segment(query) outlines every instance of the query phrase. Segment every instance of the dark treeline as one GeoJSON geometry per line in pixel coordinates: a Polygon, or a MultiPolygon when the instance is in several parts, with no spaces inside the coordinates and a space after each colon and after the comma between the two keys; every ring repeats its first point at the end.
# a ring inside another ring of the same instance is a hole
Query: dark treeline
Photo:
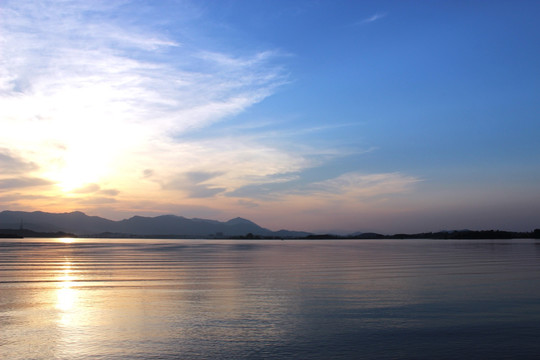
{"type": "Polygon", "coordinates": [[[22,238],[26,237],[39,238],[62,238],[71,237],[75,238],[77,235],[59,231],[60,232],[38,232],[27,229],[0,229],[0,238],[22,238]]]}
{"type": "MultiPolygon", "coordinates": [[[[207,238],[234,239],[296,239],[300,240],[335,239],[506,239],[529,238],[540,239],[540,228],[530,232],[515,232],[495,230],[483,230],[479,231],[467,230],[452,231],[430,232],[411,234],[400,234],[386,235],[375,233],[364,233],[352,235],[316,234],[311,234],[304,237],[288,237],[266,236],[250,233],[243,235],[216,237],[211,235],[207,238]]],[[[27,229],[0,229],[0,238],[22,238],[26,237],[45,238],[51,238],[80,237],[75,234],[63,232],[38,232],[27,229]]],[[[140,236],[129,234],[108,233],[94,234],[90,237],[105,238],[145,238],[178,239],[201,238],[196,236],[174,235],[154,235],[140,236]]]]}
{"type": "Polygon", "coordinates": [[[365,233],[349,236],[340,236],[328,234],[322,235],[310,235],[305,238],[308,239],[505,239],[528,238],[540,239],[540,229],[536,229],[531,232],[515,232],[495,230],[489,230],[475,231],[469,230],[451,231],[431,232],[411,234],[403,234],[385,235],[374,233],[365,233]]]}

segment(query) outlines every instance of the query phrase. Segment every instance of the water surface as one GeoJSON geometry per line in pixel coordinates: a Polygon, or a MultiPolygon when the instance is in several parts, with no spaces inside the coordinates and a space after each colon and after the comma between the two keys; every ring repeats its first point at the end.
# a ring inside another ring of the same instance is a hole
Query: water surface
{"type": "Polygon", "coordinates": [[[279,359],[287,358],[308,359],[478,359],[534,359],[540,355],[540,243],[533,240],[386,240],[360,241],[162,240],[58,239],[1,239],[0,247],[0,357],[10,359],[279,359]]]}

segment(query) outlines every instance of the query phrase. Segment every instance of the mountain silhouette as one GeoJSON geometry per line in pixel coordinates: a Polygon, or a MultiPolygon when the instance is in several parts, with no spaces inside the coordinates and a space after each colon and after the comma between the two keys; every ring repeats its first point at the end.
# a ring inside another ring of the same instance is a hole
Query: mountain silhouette
{"type": "Polygon", "coordinates": [[[283,230],[273,231],[262,227],[249,220],[238,217],[225,222],[197,218],[191,219],[180,216],[170,215],[165,215],[153,217],[134,216],[120,221],[115,221],[95,216],[89,216],[79,211],[67,213],[50,213],[38,211],[34,212],[14,211],[1,211],[0,216],[0,229],[18,229],[21,225],[26,229],[43,232],[65,232],[75,234],[79,236],[89,236],[107,233],[114,234],[122,234],[140,236],[168,236],[203,237],[215,236],[222,237],[243,236],[247,234],[268,237],[301,237],[310,234],[305,232],[283,230]]]}

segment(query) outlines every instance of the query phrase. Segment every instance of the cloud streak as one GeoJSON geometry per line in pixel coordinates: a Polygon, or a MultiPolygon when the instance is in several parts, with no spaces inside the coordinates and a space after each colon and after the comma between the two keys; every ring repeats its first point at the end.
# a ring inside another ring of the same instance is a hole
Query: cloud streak
{"type": "Polygon", "coordinates": [[[4,175],[7,174],[12,174],[25,173],[35,171],[39,168],[36,164],[24,160],[13,154],[9,150],[5,149],[0,149],[0,174],[4,175]]]}
{"type": "Polygon", "coordinates": [[[53,184],[52,182],[45,179],[38,178],[34,177],[21,177],[17,178],[0,179],[0,190],[10,189],[19,189],[23,188],[45,186],[49,186],[53,184]]]}
{"type": "Polygon", "coordinates": [[[195,172],[191,172],[178,176],[170,182],[165,184],[163,188],[167,190],[177,190],[186,192],[190,198],[209,198],[226,190],[225,188],[217,187],[207,182],[223,174],[219,172],[207,172],[197,171],[195,172]]]}
{"type": "Polygon", "coordinates": [[[403,194],[412,190],[413,186],[421,180],[417,178],[397,173],[383,173],[373,174],[351,173],[347,173],[335,178],[325,181],[312,184],[310,187],[315,191],[328,194],[339,194],[360,199],[397,194],[403,194]]]}
{"type": "Polygon", "coordinates": [[[381,19],[387,16],[387,14],[385,13],[381,13],[377,12],[371,16],[361,20],[355,24],[367,24],[372,23],[381,19]]]}
{"type": "MultiPolygon", "coordinates": [[[[195,151],[200,145],[194,142],[180,144],[174,139],[177,135],[205,127],[239,113],[269,96],[287,80],[283,70],[274,60],[280,56],[278,52],[265,50],[241,56],[208,49],[202,44],[187,44],[156,32],[149,26],[134,26],[127,16],[116,19],[111,15],[125,10],[120,3],[73,1],[59,3],[54,1],[30,2],[8,1],[2,6],[6,15],[1,25],[2,39],[0,57],[0,113],[5,131],[0,134],[0,146],[11,148],[43,165],[45,177],[60,184],[65,190],[78,190],[87,183],[98,183],[107,179],[113,170],[120,167],[128,173],[144,173],[147,177],[152,173],[167,176],[169,154],[195,151]],[[146,167],[136,156],[141,153],[148,154],[143,161],[149,161],[146,167]]],[[[1,161],[12,169],[24,166],[5,156],[1,161]]],[[[182,164],[185,171],[191,171],[195,161],[182,164]]],[[[193,193],[201,195],[205,192],[198,189],[193,193]]]]}

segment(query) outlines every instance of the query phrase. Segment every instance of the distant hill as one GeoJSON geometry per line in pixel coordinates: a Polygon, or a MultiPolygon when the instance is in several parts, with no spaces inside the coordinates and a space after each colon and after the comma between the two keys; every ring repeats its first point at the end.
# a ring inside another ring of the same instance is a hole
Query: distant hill
{"type": "Polygon", "coordinates": [[[67,213],[28,212],[18,211],[1,211],[0,216],[0,229],[18,229],[22,226],[27,229],[39,232],[46,232],[50,233],[61,232],[70,233],[79,236],[105,236],[109,234],[128,236],[155,236],[164,237],[168,236],[183,237],[225,237],[244,236],[248,234],[264,237],[303,237],[310,234],[305,232],[282,230],[275,232],[260,226],[246,219],[237,217],[226,222],[204,219],[189,219],[181,216],[167,215],[152,217],[136,216],[119,221],[115,221],[95,216],[89,216],[79,211],[67,213]]]}
{"type": "Polygon", "coordinates": [[[342,239],[497,239],[530,238],[540,239],[540,228],[530,232],[515,232],[491,230],[474,231],[468,230],[456,230],[411,234],[402,234],[386,235],[375,233],[363,233],[359,232],[346,235],[324,234],[312,234],[307,232],[286,230],[272,231],[262,227],[249,220],[238,217],[225,222],[213,220],[196,218],[191,219],[180,216],[166,215],[151,217],[136,216],[119,221],[115,221],[95,216],[89,216],[81,212],[59,213],[11,211],[1,211],[0,216],[0,237],[52,237],[73,236],[90,237],[145,237],[168,238],[245,238],[249,239],[264,238],[342,239]]]}

